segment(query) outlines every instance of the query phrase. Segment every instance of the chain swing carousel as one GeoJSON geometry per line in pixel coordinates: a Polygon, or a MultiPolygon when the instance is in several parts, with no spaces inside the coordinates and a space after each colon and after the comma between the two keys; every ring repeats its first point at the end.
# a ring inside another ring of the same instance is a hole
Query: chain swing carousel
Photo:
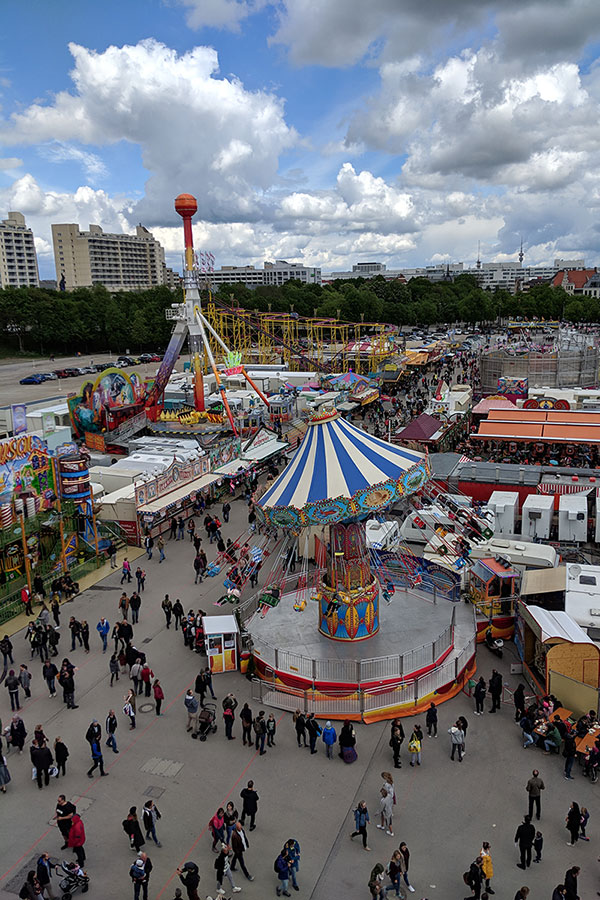
{"type": "MultiPolygon", "coordinates": [[[[455,604],[435,605],[418,596],[418,591],[408,591],[380,607],[380,592],[385,598],[386,584],[377,571],[373,572],[366,537],[366,520],[424,489],[430,477],[426,455],[377,438],[341,417],[335,409],[322,410],[310,421],[305,438],[285,470],[256,501],[256,514],[263,523],[299,536],[299,547],[307,545],[301,534],[306,529],[322,529],[318,581],[310,591],[312,603],[298,603],[297,592],[282,593],[281,600],[266,618],[255,617],[248,623],[253,641],[256,674],[284,685],[327,693],[367,688],[368,672],[380,671],[384,675],[368,684],[376,689],[392,690],[422,671],[430,671],[438,662],[432,649],[443,628],[450,622],[455,604]],[[413,648],[421,649],[426,642],[430,642],[429,663],[410,671],[400,663],[394,671],[390,658],[411,655],[413,648]],[[312,613],[316,606],[317,629],[312,613]]],[[[454,649],[447,647],[443,659],[454,649]]],[[[400,712],[394,703],[393,715],[400,712]]]]}

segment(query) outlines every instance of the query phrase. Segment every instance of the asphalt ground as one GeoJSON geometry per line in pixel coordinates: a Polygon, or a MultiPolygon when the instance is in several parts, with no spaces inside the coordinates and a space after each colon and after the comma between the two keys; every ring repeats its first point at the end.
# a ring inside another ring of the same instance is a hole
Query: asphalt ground
{"type": "MultiPolygon", "coordinates": [[[[91,896],[132,897],[129,868],[135,858],[120,824],[133,804],[140,810],[151,791],[162,814],[157,830],[163,848],[145,845],[154,865],[149,894],[152,900],[172,900],[178,881],[174,869],[186,859],[194,859],[201,869],[200,897],[214,896],[216,887],[208,823],[216,808],[232,798],[241,811],[240,789],[252,778],[260,797],[257,829],[248,835],[247,866],[256,879],[250,884],[238,871],[236,880],[249,900],[275,896],[276,878],[272,865],[284,841],[293,836],[301,842],[300,895],[307,898],[366,900],[368,875],[377,861],[385,864],[403,839],[411,850],[410,876],[419,897],[459,900],[470,893],[461,880],[485,839],[492,844],[495,896],[511,900],[521,884],[531,887],[530,900],[548,900],[570,865],[582,865],[579,888],[582,900],[595,897],[600,885],[598,862],[599,789],[574,769],[575,780],[567,783],[562,774],[562,757],[545,755],[535,747],[524,751],[510,704],[493,716],[474,717],[472,702],[464,693],[439,707],[439,738],[424,739],[422,767],[410,768],[404,748],[402,770],[392,770],[388,723],[356,727],[358,760],[349,767],[336,757],[328,761],[321,740],[316,755],[297,747],[291,715],[277,711],[276,745],[264,757],[242,745],[239,719],[234,726],[235,741],[225,741],[220,702],[229,690],[258,713],[249,682],[238,673],[214,676],[218,731],[202,744],[187,735],[183,696],[206,659],[184,648],[180,633],[166,629],[160,603],[166,591],[189,606],[217,615],[230,609],[212,605],[223,589],[216,577],[194,587],[191,543],[168,541],[166,562],[142,561],[148,576],[134,642],[144,650],[165,691],[164,715],[156,718],[152,704],[138,703],[137,730],[130,731],[122,710],[126,678],[109,687],[108,655],[103,655],[95,626],[102,614],[113,624],[120,590],[120,572],[111,574],[63,608],[61,631],[66,632],[71,613],[91,625],[91,653],[78,648],[71,654],[69,638],[62,638],[58,660],[68,655],[76,665],[76,710],[66,711],[61,695],[49,700],[37,660],[30,663],[33,693],[22,714],[31,740],[35,725],[41,723],[51,742],[60,734],[70,750],[66,778],[53,779],[41,792],[31,777],[30,756],[10,751],[7,759],[12,781],[0,799],[0,900],[14,900],[33,861],[45,849],[54,857],[71,859],[71,851],[61,851],[61,835],[51,822],[59,792],[76,800],[86,828],[87,870],[91,879],[91,896]],[[536,766],[545,780],[541,826],[545,841],[543,862],[524,873],[516,867],[515,830],[527,809],[525,783],[536,766]],[[117,712],[119,755],[104,747],[108,778],[86,778],[90,757],[84,733],[94,716],[102,725],[111,706],[117,712]],[[376,828],[382,770],[394,772],[397,800],[392,838],[376,828]],[[572,799],[590,808],[589,842],[566,847],[565,815],[572,799]],[[353,828],[352,809],[364,798],[370,811],[369,854],[348,837],[353,828]],[[451,761],[448,728],[461,713],[469,720],[465,761],[451,761]]],[[[246,506],[235,500],[226,536],[237,537],[246,527],[246,506]]],[[[479,653],[479,671],[487,678],[498,661],[484,648],[479,653]]],[[[30,661],[22,633],[14,635],[15,662],[30,661]]],[[[511,645],[500,666],[512,689],[519,679],[510,675],[511,645]]],[[[11,720],[7,691],[0,691],[3,726],[11,720]]],[[[404,723],[407,733],[413,724],[409,717],[404,723]]],[[[317,626],[306,616],[306,629],[317,626]]]]}

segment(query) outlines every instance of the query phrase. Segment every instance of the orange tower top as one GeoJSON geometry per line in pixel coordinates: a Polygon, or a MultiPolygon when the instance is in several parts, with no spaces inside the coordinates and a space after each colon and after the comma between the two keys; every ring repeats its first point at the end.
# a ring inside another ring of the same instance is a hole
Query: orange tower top
{"type": "Polygon", "coordinates": [[[175,210],[182,216],[193,216],[197,211],[197,203],[196,199],[193,195],[186,193],[182,193],[176,197],[174,202],[175,210]]]}

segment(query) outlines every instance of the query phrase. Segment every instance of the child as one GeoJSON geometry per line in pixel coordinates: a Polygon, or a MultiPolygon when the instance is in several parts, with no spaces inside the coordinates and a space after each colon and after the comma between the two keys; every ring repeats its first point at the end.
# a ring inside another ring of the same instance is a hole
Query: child
{"type": "Polygon", "coordinates": [[[542,833],[537,830],[535,838],[533,843],[536,855],[534,862],[538,863],[542,860],[543,837],[542,833]]]}
{"type": "Polygon", "coordinates": [[[276,731],[276,721],[273,714],[269,714],[266,724],[267,740],[267,746],[271,747],[275,745],[274,738],[276,731]]]}
{"type": "Polygon", "coordinates": [[[589,817],[589,813],[586,807],[581,807],[581,819],[579,839],[586,841],[589,841],[589,837],[585,836],[585,831],[589,817]]]}

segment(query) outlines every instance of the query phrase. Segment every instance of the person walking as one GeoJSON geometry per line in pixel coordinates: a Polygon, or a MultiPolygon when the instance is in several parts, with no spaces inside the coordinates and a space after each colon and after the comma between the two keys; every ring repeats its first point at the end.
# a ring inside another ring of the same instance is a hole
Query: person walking
{"type": "Polygon", "coordinates": [[[110,625],[108,621],[102,616],[96,627],[100,638],[102,642],[103,649],[103,653],[106,653],[108,640],[108,636],[110,629],[110,625]]]}
{"type": "Polygon", "coordinates": [[[247,784],[246,788],[242,789],[240,795],[243,801],[242,812],[240,820],[243,827],[245,823],[246,816],[248,816],[250,821],[249,830],[252,831],[256,829],[255,820],[258,809],[259,796],[254,788],[254,783],[251,779],[247,784]]]}
{"type": "Polygon", "coordinates": [[[43,665],[42,670],[42,675],[47,684],[50,698],[54,698],[56,695],[56,686],[55,681],[58,674],[58,670],[56,666],[53,662],[46,660],[43,665]]]}
{"type": "Polygon", "coordinates": [[[130,841],[130,848],[135,850],[138,855],[141,847],[146,843],[144,839],[137,815],[136,806],[131,806],[127,817],[123,820],[122,825],[123,829],[128,836],[130,841]]]}
{"type": "Polygon", "coordinates": [[[217,699],[214,693],[212,682],[212,673],[210,667],[211,666],[207,666],[204,671],[205,681],[207,690],[209,691],[213,700],[217,699]]]}
{"type": "Polygon", "coordinates": [[[246,866],[244,858],[244,854],[249,847],[249,842],[245,831],[241,823],[238,820],[234,825],[231,834],[230,842],[233,855],[231,863],[231,872],[236,871],[238,861],[240,868],[245,876],[249,881],[253,881],[254,877],[250,874],[246,866]]]}
{"type": "Polygon", "coordinates": [[[532,847],[536,832],[535,827],[531,824],[531,815],[526,815],[522,824],[518,826],[515,836],[515,844],[519,845],[520,861],[517,865],[520,869],[525,869],[531,865],[532,847]]]}
{"type": "Polygon", "coordinates": [[[184,540],[184,531],[185,523],[183,517],[180,516],[177,521],[178,534],[177,535],[177,540],[184,540]]]}
{"type": "Polygon", "coordinates": [[[81,637],[84,647],[85,653],[90,653],[89,642],[89,625],[86,620],[81,620],[81,637]]]}
{"type": "Polygon", "coordinates": [[[122,564],[122,574],[120,582],[122,585],[126,579],[129,584],[132,579],[131,570],[131,566],[127,558],[125,557],[122,564]]]}
{"type": "Polygon", "coordinates": [[[481,894],[481,889],[483,878],[482,866],[483,860],[479,855],[471,864],[468,872],[465,877],[465,881],[471,888],[474,900],[480,900],[481,894]]]}
{"type": "Polygon", "coordinates": [[[195,578],[194,583],[196,584],[200,581],[202,584],[202,577],[201,573],[202,569],[202,559],[199,552],[194,558],[193,562],[193,566],[195,573],[195,578]]]}
{"type": "Polygon", "coordinates": [[[333,747],[336,742],[337,738],[335,729],[332,725],[331,721],[327,721],[322,733],[322,739],[326,748],[326,754],[328,759],[333,759],[333,747]]]}
{"type": "Polygon", "coordinates": [[[170,531],[169,540],[175,539],[177,534],[177,518],[173,515],[170,522],[170,531]]]}
{"type": "Polygon", "coordinates": [[[57,870],[58,866],[50,861],[49,853],[43,852],[37,860],[36,867],[36,875],[44,894],[52,900],[55,896],[51,881],[53,872],[57,870]]]}
{"type": "Polygon", "coordinates": [[[485,891],[489,894],[495,894],[495,892],[490,885],[491,878],[493,877],[493,866],[490,849],[490,843],[485,841],[484,840],[479,856],[482,860],[481,868],[483,877],[485,881],[485,891]]]}
{"type": "Polygon", "coordinates": [[[451,753],[450,757],[452,761],[454,760],[456,751],[458,751],[458,761],[462,763],[462,754],[465,735],[457,721],[455,725],[448,729],[451,739],[451,753]]]}
{"type": "Polygon", "coordinates": [[[134,691],[130,689],[127,695],[125,695],[124,701],[123,712],[130,720],[130,730],[134,730],[136,727],[136,703],[134,691]]]}
{"type": "Polygon", "coordinates": [[[291,861],[285,849],[283,847],[274,864],[274,869],[277,874],[279,883],[276,889],[277,896],[284,896],[289,897],[292,895],[288,892],[291,864],[291,861]]]}
{"type": "Polygon", "coordinates": [[[84,826],[80,816],[76,813],[72,813],[71,824],[67,841],[67,846],[72,849],[76,856],[79,866],[83,867],[86,857],[84,846],[86,839],[84,826]]]}
{"type": "Polygon", "coordinates": [[[152,554],[154,545],[154,541],[151,535],[147,534],[144,540],[144,545],[148,560],[152,560],[152,554]]]}
{"type": "Polygon", "coordinates": [[[231,507],[230,503],[227,501],[223,504],[222,509],[223,519],[226,524],[229,522],[229,519],[231,507]]]}
{"type": "Polygon", "coordinates": [[[141,658],[137,657],[130,670],[130,677],[133,683],[133,689],[135,694],[142,693],[143,687],[141,679],[142,665],[141,658]]]}
{"type": "MultiPolygon", "coordinates": [[[[138,594],[144,591],[146,575],[145,570],[142,569],[140,565],[136,569],[135,575],[137,584],[137,590],[138,594]]],[[[132,616],[132,621],[136,621],[133,618],[132,616]]]]}
{"type": "Polygon", "coordinates": [[[306,739],[306,716],[298,709],[296,709],[293,718],[297,739],[298,747],[302,746],[307,747],[308,745],[306,739]]]}
{"type": "Polygon", "coordinates": [[[489,711],[490,713],[494,713],[501,708],[501,697],[503,686],[502,676],[498,671],[494,669],[488,685],[489,690],[492,701],[492,707],[489,711]]]}
{"type": "Polygon", "coordinates": [[[105,725],[105,729],[107,737],[106,741],[106,745],[112,749],[113,753],[118,754],[119,752],[117,745],[115,734],[118,726],[118,722],[114,710],[110,709],[106,718],[105,725]]]}
{"type": "Polygon", "coordinates": [[[6,672],[9,660],[14,666],[13,652],[13,645],[8,635],[5,634],[0,643],[0,653],[2,653],[3,661],[3,671],[6,672]]]}
{"type": "Polygon", "coordinates": [[[199,703],[191,689],[188,689],[184,698],[184,705],[187,711],[187,724],[186,729],[188,733],[192,731],[197,732],[197,719],[199,708],[199,703]]]}
{"type": "Polygon", "coordinates": [[[363,850],[371,851],[367,844],[367,826],[370,820],[367,806],[365,801],[360,801],[353,812],[355,821],[355,831],[351,833],[350,837],[352,840],[355,836],[362,835],[363,850]]]}
{"type": "Polygon", "coordinates": [[[144,691],[144,695],[147,699],[151,695],[152,679],[154,678],[154,674],[147,662],[144,662],[140,675],[141,686],[143,686],[144,691]]]}
{"type": "Polygon", "coordinates": [[[96,739],[94,739],[91,744],[91,751],[92,765],[87,774],[88,778],[93,778],[93,773],[99,766],[101,778],[108,775],[104,770],[104,764],[100,741],[96,739]]]}
{"type": "Polygon", "coordinates": [[[251,749],[253,746],[252,731],[253,719],[252,712],[247,702],[244,704],[240,713],[240,719],[242,727],[242,732],[243,746],[248,745],[251,749]]]}
{"type": "Polygon", "coordinates": [[[64,778],[66,775],[66,762],[69,756],[69,752],[67,747],[62,740],[60,736],[57,736],[54,742],[54,757],[56,766],[58,770],[57,778],[62,772],[64,778]]]}
{"type": "Polygon", "coordinates": [[[525,686],[520,682],[513,695],[513,700],[515,708],[515,722],[519,722],[525,714],[525,686]]]}
{"type": "Polygon", "coordinates": [[[140,589],[139,585],[142,585],[141,589],[143,592],[145,573],[140,570],[141,574],[138,578],[138,571],[136,571],[136,577],[138,580],[138,591],[133,592],[130,599],[130,607],[132,615],[132,624],[139,624],[139,613],[141,606],[141,598],[138,592],[140,589]]]}
{"type": "Polygon", "coordinates": [[[536,855],[534,859],[534,862],[538,863],[542,861],[543,839],[543,834],[537,829],[533,844],[536,855]]]}
{"type": "Polygon", "coordinates": [[[184,615],[184,609],[178,597],[172,607],[173,615],[175,619],[175,630],[177,631],[181,623],[181,621],[184,615]]]}
{"type": "Polygon", "coordinates": [[[402,877],[410,893],[415,892],[415,889],[410,882],[408,873],[410,862],[410,852],[406,842],[401,842],[399,846],[399,850],[404,860],[404,869],[402,877]]]}
{"type": "Polygon", "coordinates": [[[119,679],[119,671],[120,667],[116,652],[111,655],[109,662],[109,669],[111,677],[110,680],[110,687],[114,686],[113,683],[116,677],[117,682],[119,679]]]}
{"type": "Polygon", "coordinates": [[[217,895],[224,895],[223,882],[225,877],[229,880],[233,893],[237,893],[241,891],[240,887],[236,886],[231,870],[230,862],[229,858],[230,854],[230,848],[228,844],[222,844],[220,852],[214,862],[214,866],[216,874],[217,890],[217,895]]]}
{"type": "Polygon", "coordinates": [[[531,820],[533,817],[533,810],[535,804],[536,812],[536,818],[539,822],[541,815],[541,793],[545,788],[544,782],[539,776],[539,771],[535,768],[532,772],[532,776],[528,781],[526,785],[526,790],[529,796],[528,814],[531,820]]]}
{"type": "Polygon", "coordinates": [[[581,823],[581,812],[578,803],[572,801],[566,817],[566,827],[570,834],[570,841],[566,841],[568,846],[574,846],[579,839],[579,834],[581,823]]]}
{"type": "Polygon", "coordinates": [[[128,622],[128,614],[130,603],[128,595],[124,591],[120,596],[118,603],[118,613],[123,616],[123,621],[128,622]]]}
{"type": "Polygon", "coordinates": [[[149,800],[145,802],[142,812],[142,819],[145,831],[145,836],[147,840],[150,836],[158,848],[162,847],[162,843],[158,840],[156,832],[156,823],[161,817],[161,815],[153,800],[149,800]]]}
{"type": "Polygon", "coordinates": [[[25,694],[26,699],[31,699],[31,682],[32,678],[31,674],[28,669],[27,665],[21,664],[19,668],[19,674],[18,679],[19,683],[23,689],[25,694]]]}
{"type": "Polygon", "coordinates": [[[157,546],[159,553],[159,565],[166,559],[165,552],[165,543],[162,535],[159,535],[157,542],[157,546]]]}
{"type": "Polygon", "coordinates": [[[173,611],[173,605],[170,599],[168,594],[166,594],[161,604],[161,607],[164,613],[166,622],[166,628],[169,630],[173,611]]]}
{"type": "Polygon", "coordinates": [[[487,690],[484,678],[481,675],[474,689],[475,707],[475,715],[483,715],[484,711],[484,703],[487,690]]]}
{"type": "Polygon", "coordinates": [[[565,890],[565,900],[579,900],[578,889],[578,877],[580,873],[580,866],[574,866],[569,868],[565,874],[564,882],[565,890]]]}
{"type": "Polygon", "coordinates": [[[437,738],[438,715],[437,708],[434,702],[431,702],[426,715],[426,724],[428,737],[433,737],[437,738]]]}
{"type": "Polygon", "coordinates": [[[208,826],[211,833],[213,842],[211,848],[213,852],[218,852],[218,845],[225,842],[225,830],[224,809],[219,807],[209,822],[208,826]]]}
{"type": "Polygon", "coordinates": [[[44,785],[49,786],[50,775],[49,771],[54,762],[52,754],[50,750],[44,742],[40,747],[35,741],[30,752],[31,762],[36,771],[36,777],[38,789],[42,790],[42,774],[44,777],[44,785]]]}
{"type": "Polygon", "coordinates": [[[345,720],[340,732],[338,740],[340,751],[339,755],[348,765],[355,761],[357,757],[357,753],[355,749],[356,739],[354,728],[349,720],[345,720]]]}
{"type": "Polygon", "coordinates": [[[156,716],[161,716],[161,709],[162,703],[164,699],[164,693],[161,685],[159,679],[155,679],[152,687],[155,703],[155,712],[156,716]]]}

